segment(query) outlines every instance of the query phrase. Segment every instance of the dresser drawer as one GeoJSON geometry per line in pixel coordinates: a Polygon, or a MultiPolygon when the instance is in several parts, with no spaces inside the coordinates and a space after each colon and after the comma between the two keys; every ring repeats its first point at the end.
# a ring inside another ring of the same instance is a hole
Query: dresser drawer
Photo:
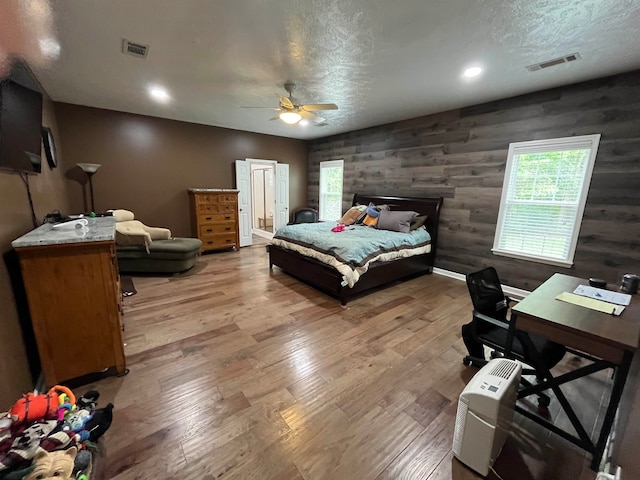
{"type": "Polygon", "coordinates": [[[216,204],[201,204],[197,206],[199,215],[205,214],[222,213],[236,213],[236,203],[218,203],[216,204]]]}
{"type": "Polygon", "coordinates": [[[236,203],[236,195],[230,194],[208,194],[206,195],[196,195],[196,204],[199,205],[215,204],[222,203],[236,203]]]}
{"type": "Polygon", "coordinates": [[[235,226],[236,219],[236,215],[234,211],[230,213],[217,213],[203,214],[199,214],[197,218],[199,225],[204,225],[225,223],[232,222],[235,226]]]}
{"type": "Polygon", "coordinates": [[[231,234],[235,235],[236,231],[236,227],[235,222],[227,222],[227,223],[204,225],[200,226],[199,231],[199,237],[203,237],[212,235],[231,234]]]}
{"type": "Polygon", "coordinates": [[[201,236],[200,238],[203,244],[202,248],[203,250],[220,248],[231,247],[236,246],[236,236],[235,232],[234,232],[227,234],[228,233],[220,234],[210,234],[201,236]]]}

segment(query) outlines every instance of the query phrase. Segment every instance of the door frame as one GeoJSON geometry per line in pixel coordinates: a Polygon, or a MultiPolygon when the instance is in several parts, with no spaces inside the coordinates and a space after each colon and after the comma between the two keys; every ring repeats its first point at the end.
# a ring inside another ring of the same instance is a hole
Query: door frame
{"type": "MultiPolygon", "coordinates": [[[[243,159],[248,162],[249,171],[251,175],[251,168],[252,164],[271,165],[273,169],[274,179],[274,199],[276,187],[275,183],[276,179],[276,171],[278,162],[275,160],[264,159],[250,158],[243,159]]],[[[260,232],[260,236],[272,240],[274,232],[260,232]]],[[[250,202],[253,206],[253,187],[251,184],[250,193],[250,202]]],[[[254,232],[253,227],[253,218],[251,218],[251,235],[254,232]]]]}

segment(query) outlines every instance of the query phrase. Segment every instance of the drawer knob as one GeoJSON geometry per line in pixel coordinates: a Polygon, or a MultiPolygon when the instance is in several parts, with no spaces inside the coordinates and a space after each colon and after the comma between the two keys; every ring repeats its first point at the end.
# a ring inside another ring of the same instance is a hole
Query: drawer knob
{"type": "Polygon", "coordinates": [[[205,231],[209,232],[212,232],[212,229],[208,229],[205,231]]]}
{"type": "Polygon", "coordinates": [[[229,231],[232,229],[230,227],[226,227],[225,230],[229,231]]]}

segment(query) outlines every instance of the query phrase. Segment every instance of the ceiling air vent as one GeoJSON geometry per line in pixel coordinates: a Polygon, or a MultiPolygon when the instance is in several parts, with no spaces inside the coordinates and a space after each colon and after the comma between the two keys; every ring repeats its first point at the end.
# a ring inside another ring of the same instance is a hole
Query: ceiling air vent
{"type": "Polygon", "coordinates": [[[580,54],[576,52],[566,56],[561,57],[546,61],[536,64],[527,66],[526,69],[530,72],[534,72],[543,69],[551,67],[557,65],[574,61],[580,59],[580,54]]]}
{"type": "Polygon", "coordinates": [[[129,41],[127,39],[123,39],[122,44],[122,49],[123,53],[129,54],[137,57],[144,58],[148,55],[149,46],[129,41]]]}

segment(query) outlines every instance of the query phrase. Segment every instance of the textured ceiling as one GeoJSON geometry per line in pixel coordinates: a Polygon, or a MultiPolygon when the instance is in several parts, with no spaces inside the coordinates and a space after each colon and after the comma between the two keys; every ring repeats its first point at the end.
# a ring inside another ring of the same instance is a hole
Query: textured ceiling
{"type": "Polygon", "coordinates": [[[640,68],[640,0],[168,0],[4,0],[0,28],[0,55],[13,52],[26,56],[39,80],[53,100],[283,136],[311,139],[640,68]],[[240,106],[277,107],[284,81],[294,81],[298,86],[294,96],[307,103],[337,103],[339,111],[322,112],[328,126],[290,126],[271,120],[273,110],[244,109],[240,106]],[[525,66],[579,51],[581,60],[530,73],[525,66]],[[146,60],[121,53],[122,38],[151,46],[146,60]],[[173,99],[165,105],[150,100],[146,88],[152,83],[167,87],[173,99]],[[485,72],[474,80],[460,77],[464,67],[480,64],[485,72]]]}

